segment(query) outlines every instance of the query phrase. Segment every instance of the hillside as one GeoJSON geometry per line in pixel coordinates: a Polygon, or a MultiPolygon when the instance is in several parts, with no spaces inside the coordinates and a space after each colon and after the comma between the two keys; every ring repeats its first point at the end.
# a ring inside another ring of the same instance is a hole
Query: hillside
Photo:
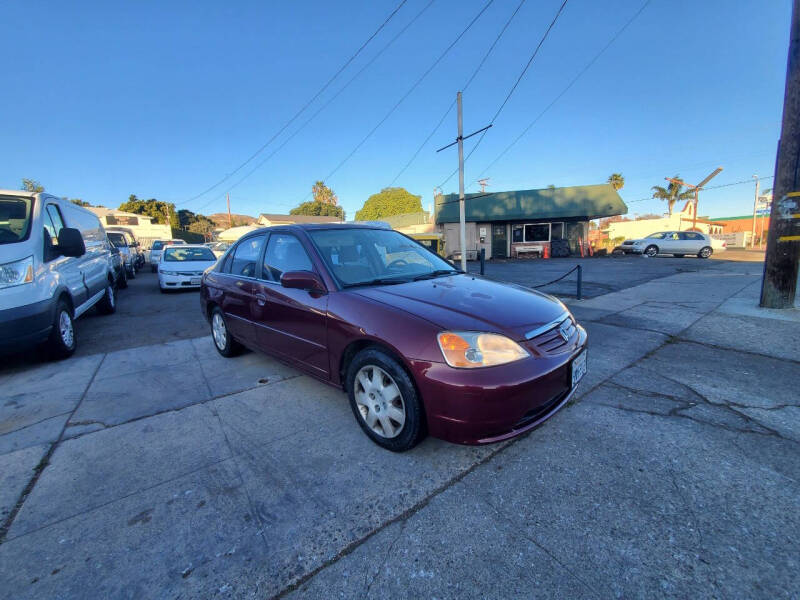
{"type": "MultiPolygon", "coordinates": [[[[248,225],[256,222],[256,218],[248,215],[235,214],[231,214],[233,225],[234,226],[248,225]]],[[[227,213],[216,213],[214,214],[208,215],[208,218],[214,222],[216,226],[226,228],[229,226],[228,215],[227,213]]]]}

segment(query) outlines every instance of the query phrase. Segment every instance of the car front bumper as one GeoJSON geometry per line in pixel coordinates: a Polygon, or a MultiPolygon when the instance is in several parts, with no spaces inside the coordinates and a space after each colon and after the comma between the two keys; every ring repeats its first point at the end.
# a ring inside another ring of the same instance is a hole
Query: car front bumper
{"type": "Polygon", "coordinates": [[[18,307],[0,310],[0,330],[3,334],[0,338],[0,350],[9,351],[21,347],[34,345],[46,340],[50,334],[54,317],[54,302],[52,298],[42,301],[18,307]]]}
{"type": "Polygon", "coordinates": [[[571,366],[574,359],[586,349],[587,334],[583,328],[578,327],[579,337],[572,351],[556,356],[534,357],[505,365],[480,369],[454,369],[443,363],[412,363],[417,385],[425,405],[429,434],[451,442],[470,445],[493,443],[521,435],[548,419],[567,403],[579,385],[571,387],[571,366]]]}
{"type": "Polygon", "coordinates": [[[158,275],[160,288],[169,289],[185,289],[190,288],[199,289],[201,285],[202,276],[166,275],[160,272],[158,275]]]}

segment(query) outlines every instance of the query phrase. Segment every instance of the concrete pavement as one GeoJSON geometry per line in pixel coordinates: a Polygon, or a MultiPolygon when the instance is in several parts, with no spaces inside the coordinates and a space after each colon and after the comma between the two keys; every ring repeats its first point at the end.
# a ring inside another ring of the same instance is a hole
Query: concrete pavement
{"type": "Polygon", "coordinates": [[[216,354],[209,338],[178,341],[3,373],[0,409],[0,509],[6,522],[0,552],[0,586],[13,598],[137,597],[258,598],[289,595],[305,597],[796,597],[800,585],[797,541],[800,528],[800,402],[794,388],[800,377],[800,318],[795,311],[775,313],[755,309],[761,265],[717,266],[709,270],[678,273],[570,305],[590,333],[589,371],[574,401],[546,424],[512,443],[477,448],[456,446],[430,439],[408,454],[396,455],[378,449],[359,431],[343,394],[256,353],[226,361],[216,354]]]}

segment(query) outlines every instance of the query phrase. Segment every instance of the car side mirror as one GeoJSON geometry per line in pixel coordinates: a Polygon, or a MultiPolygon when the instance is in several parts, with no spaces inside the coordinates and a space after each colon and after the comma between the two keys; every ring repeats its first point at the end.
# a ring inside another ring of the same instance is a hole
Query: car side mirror
{"type": "Polygon", "coordinates": [[[69,257],[80,257],[86,253],[84,241],[82,236],[79,230],[75,228],[63,227],[58,234],[58,246],[56,249],[61,255],[69,257]]]}
{"type": "Polygon", "coordinates": [[[311,271],[301,270],[297,271],[288,271],[283,273],[280,278],[280,282],[283,287],[291,289],[301,289],[309,292],[322,294],[327,293],[327,289],[318,274],[311,271]]]}

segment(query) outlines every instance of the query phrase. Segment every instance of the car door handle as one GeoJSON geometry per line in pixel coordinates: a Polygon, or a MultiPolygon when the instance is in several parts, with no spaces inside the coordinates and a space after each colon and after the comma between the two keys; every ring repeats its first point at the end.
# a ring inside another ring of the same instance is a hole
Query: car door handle
{"type": "Polygon", "coordinates": [[[260,293],[256,293],[255,296],[257,301],[260,306],[264,306],[267,300],[267,299],[266,295],[260,293]]]}

